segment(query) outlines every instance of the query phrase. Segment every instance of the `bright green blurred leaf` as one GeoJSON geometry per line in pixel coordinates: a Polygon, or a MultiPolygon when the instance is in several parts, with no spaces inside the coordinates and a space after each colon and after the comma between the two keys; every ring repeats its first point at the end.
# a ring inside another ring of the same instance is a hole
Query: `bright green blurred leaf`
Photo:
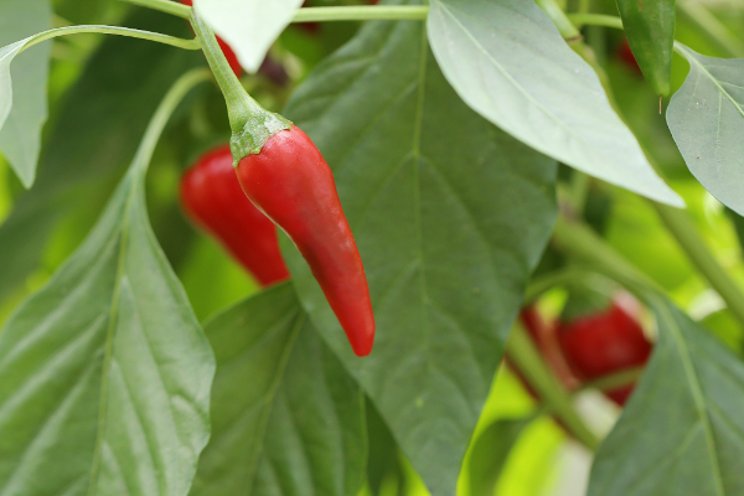
{"type": "Polygon", "coordinates": [[[684,203],[656,174],[643,154],[635,138],[612,109],[595,73],[563,40],[551,22],[534,2],[521,0],[432,0],[427,29],[432,47],[445,75],[463,100],[479,113],[504,130],[537,150],[584,172],[660,202],[680,206],[684,203]]]}
{"type": "Polygon", "coordinates": [[[650,1],[628,0],[617,0],[618,9],[621,16],[628,41],[639,67],[657,94],[665,96],[669,94],[670,88],[671,65],[675,26],[675,0],[660,0],[650,1]]]}
{"type": "Polygon", "coordinates": [[[270,47],[284,29],[291,21],[295,12],[302,4],[304,0],[194,0],[194,8],[231,47],[235,52],[242,66],[248,71],[253,73],[257,71],[270,47]]]}
{"type": "Polygon", "coordinates": [[[47,94],[48,62],[50,49],[49,43],[34,48],[15,59],[23,45],[22,40],[31,35],[45,30],[51,27],[51,12],[49,0],[5,0],[0,3],[0,47],[0,90],[0,153],[4,154],[24,185],[29,188],[34,182],[41,143],[41,133],[42,127],[47,118],[46,98],[47,94]]]}
{"type": "Polygon", "coordinates": [[[283,247],[302,301],[313,322],[365,389],[401,447],[434,494],[452,494],[464,454],[503,351],[504,341],[519,307],[525,282],[540,256],[551,231],[556,213],[554,194],[555,164],[498,130],[464,105],[445,81],[428,49],[422,23],[368,23],[356,38],[320,65],[295,95],[286,113],[316,141],[334,171],[342,201],[365,263],[378,327],[373,355],[362,360],[353,356],[343,333],[303,260],[287,242],[283,247]]]}
{"type": "Polygon", "coordinates": [[[741,461],[744,457],[744,417],[740,414],[744,409],[744,364],[715,339],[667,301],[660,299],[653,304],[659,329],[659,339],[646,370],[617,425],[600,447],[592,471],[589,495],[680,496],[744,494],[744,473],[741,469],[741,461]]]}
{"type": "Polygon", "coordinates": [[[680,44],[679,49],[690,65],[690,72],[683,86],[673,96],[667,111],[668,125],[689,169],[702,184],[721,202],[740,214],[744,214],[744,119],[744,59],[720,59],[703,56],[680,44]]]}
{"type": "Polygon", "coordinates": [[[516,419],[498,419],[484,429],[475,441],[469,455],[468,473],[470,493],[474,495],[489,495],[494,494],[499,481],[502,470],[514,445],[521,435],[524,429],[533,419],[529,418],[518,418],[516,419]]]}
{"type": "Polygon", "coordinates": [[[192,495],[303,495],[310,494],[346,496],[356,494],[363,482],[366,458],[364,399],[360,389],[312,328],[290,285],[283,284],[249,299],[214,319],[205,328],[216,354],[218,367],[212,394],[212,438],[202,457],[192,495]]]}

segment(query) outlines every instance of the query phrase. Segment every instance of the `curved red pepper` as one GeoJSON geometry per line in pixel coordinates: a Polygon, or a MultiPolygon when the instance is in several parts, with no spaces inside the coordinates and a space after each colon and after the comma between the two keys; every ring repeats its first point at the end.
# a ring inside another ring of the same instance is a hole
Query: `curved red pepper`
{"type": "Polygon", "coordinates": [[[260,209],[288,234],[306,260],[345,332],[355,353],[360,356],[367,356],[373,347],[375,324],[366,277],[357,247],[340,203],[332,173],[318,149],[306,134],[295,125],[270,136],[260,152],[244,157],[237,166],[238,177],[245,193],[260,209]]]}
{"type": "Polygon", "coordinates": [[[217,238],[226,249],[264,286],[288,279],[289,273],[280,252],[276,229],[273,223],[246,198],[237,179],[229,146],[223,146],[206,153],[183,176],[181,182],[181,202],[190,219],[217,238]]]}
{"type": "MultiPolygon", "coordinates": [[[[236,76],[240,77],[242,72],[242,68],[235,53],[229,45],[223,40],[218,36],[217,40],[220,47],[231,68],[236,75],[236,76]]],[[[180,0],[181,3],[190,6],[193,4],[193,0],[180,0]]]]}
{"type": "MultiPolygon", "coordinates": [[[[579,318],[571,322],[561,324],[558,337],[564,356],[576,375],[585,380],[591,380],[627,369],[644,365],[651,354],[652,344],[647,340],[639,323],[622,307],[615,302],[603,312],[579,318]]],[[[632,391],[633,385],[606,392],[607,396],[620,406],[624,405],[632,391]]]]}

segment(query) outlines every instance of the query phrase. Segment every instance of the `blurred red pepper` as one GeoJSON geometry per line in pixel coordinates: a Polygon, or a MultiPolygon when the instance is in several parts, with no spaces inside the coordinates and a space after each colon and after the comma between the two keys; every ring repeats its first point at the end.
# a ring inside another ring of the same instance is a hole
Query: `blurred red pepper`
{"type": "Polygon", "coordinates": [[[237,171],[240,183],[250,200],[288,234],[306,260],[345,332],[355,353],[360,356],[368,355],[373,347],[375,324],[364,267],[351,231],[341,206],[332,173],[318,149],[306,134],[296,126],[290,125],[285,129],[271,134],[258,152],[247,155],[238,162],[237,171]]]}
{"type": "MultiPolygon", "coordinates": [[[[606,310],[562,323],[559,328],[558,337],[562,352],[573,372],[582,380],[592,380],[628,369],[645,365],[652,351],[652,345],[647,339],[635,316],[614,300],[606,310]]],[[[633,390],[633,384],[604,393],[619,406],[624,405],[633,390]]]]}
{"type": "Polygon", "coordinates": [[[241,188],[236,175],[229,146],[225,145],[214,149],[200,157],[196,164],[185,173],[181,181],[181,203],[189,218],[214,236],[232,255],[245,268],[264,286],[287,279],[289,274],[279,249],[276,226],[247,199],[241,188]]]}

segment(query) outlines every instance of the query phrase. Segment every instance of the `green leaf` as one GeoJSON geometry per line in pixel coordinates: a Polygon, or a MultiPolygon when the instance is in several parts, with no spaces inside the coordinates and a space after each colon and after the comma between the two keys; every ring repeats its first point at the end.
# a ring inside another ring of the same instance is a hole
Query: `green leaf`
{"type": "MultiPolygon", "coordinates": [[[[119,37],[107,37],[89,61],[82,75],[66,96],[47,138],[39,165],[39,175],[34,188],[19,197],[10,216],[0,228],[0,301],[21,287],[29,273],[37,267],[51,234],[57,226],[81,205],[81,198],[85,198],[85,208],[90,211],[100,211],[116,181],[131,158],[153,109],[173,80],[187,69],[200,62],[199,56],[187,51],[119,37]]],[[[141,11],[124,23],[144,28],[186,33],[188,29],[182,19],[141,11]]],[[[34,53],[23,53],[24,58],[34,53]]]]}
{"type": "Polygon", "coordinates": [[[194,0],[194,7],[220,37],[224,39],[235,52],[242,66],[249,72],[253,73],[258,70],[268,50],[284,29],[291,21],[295,12],[302,4],[304,0],[194,0]]]}
{"type": "Polygon", "coordinates": [[[703,56],[680,44],[678,49],[690,64],[690,72],[683,85],[672,98],[667,111],[667,122],[677,145],[693,175],[720,201],[741,215],[744,214],[744,119],[744,59],[720,59],[703,56]]]}
{"type": "Polygon", "coordinates": [[[14,60],[23,45],[21,41],[30,35],[50,28],[51,20],[50,0],[4,0],[0,5],[0,46],[7,45],[0,49],[0,153],[4,154],[25,187],[30,187],[34,182],[41,143],[41,130],[47,118],[47,84],[50,47],[48,43],[33,49],[14,60]]]}
{"type": "Polygon", "coordinates": [[[283,283],[234,307],[207,324],[206,330],[217,357],[218,367],[212,394],[213,436],[201,459],[192,495],[299,495],[314,494],[346,496],[356,494],[363,483],[366,458],[366,443],[364,419],[364,399],[360,389],[312,328],[290,285],[283,283]]]}
{"type": "Polygon", "coordinates": [[[302,302],[315,324],[368,394],[406,455],[434,494],[454,494],[459,467],[503,350],[504,342],[522,299],[525,282],[540,257],[553,226],[556,210],[554,195],[555,163],[525,147],[484,120],[463,104],[444,79],[428,49],[423,24],[410,22],[367,24],[356,38],[321,64],[296,93],[286,113],[315,140],[334,172],[339,192],[366,267],[377,323],[376,344],[371,356],[362,360],[354,357],[344,335],[304,261],[285,239],[283,248],[302,302]]]}
{"type": "Polygon", "coordinates": [[[585,62],[569,48],[550,21],[534,2],[521,0],[432,0],[428,23],[429,40],[446,77],[464,101],[475,110],[505,131],[537,150],[588,174],[661,202],[682,207],[683,201],[656,174],[645,157],[635,138],[612,109],[597,76],[585,62]]]}
{"type": "Polygon", "coordinates": [[[640,1],[636,0],[617,0],[617,4],[630,47],[642,72],[657,94],[665,96],[669,94],[670,88],[671,64],[675,25],[675,0],[640,1]]]}
{"type": "Polygon", "coordinates": [[[654,305],[659,331],[659,339],[646,370],[615,428],[601,446],[594,462],[589,490],[589,495],[683,496],[744,494],[744,473],[741,469],[741,461],[744,456],[744,417],[740,414],[744,409],[744,364],[707,332],[666,301],[657,301],[654,305]]]}
{"type": "Polygon", "coordinates": [[[495,421],[484,429],[475,441],[469,454],[468,475],[470,494],[477,495],[485,495],[494,494],[498,484],[502,471],[512,449],[524,430],[534,419],[530,418],[502,419],[495,421]]]}
{"type": "Polygon", "coordinates": [[[158,245],[148,221],[144,195],[143,164],[135,163],[120,185],[92,233],[42,290],[25,302],[0,334],[0,433],[0,495],[68,494],[186,494],[209,434],[208,399],[214,367],[213,356],[185,294],[158,245]]]}

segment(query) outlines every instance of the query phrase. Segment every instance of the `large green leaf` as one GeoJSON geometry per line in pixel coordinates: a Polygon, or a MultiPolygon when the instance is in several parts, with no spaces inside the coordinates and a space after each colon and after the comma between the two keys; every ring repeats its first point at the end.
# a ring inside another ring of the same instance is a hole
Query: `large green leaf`
{"type": "MultiPolygon", "coordinates": [[[[0,495],[117,494],[187,494],[200,454],[209,436],[209,395],[215,361],[208,343],[190,307],[185,293],[172,271],[149,225],[144,192],[144,175],[159,127],[164,123],[164,113],[159,110],[141,150],[88,238],[45,287],[25,302],[0,334],[0,495]]],[[[180,94],[169,93],[172,103],[180,94]]]]}
{"type": "Polygon", "coordinates": [[[401,447],[435,494],[453,494],[461,461],[503,350],[504,341],[520,304],[525,281],[538,260],[551,231],[556,213],[553,187],[556,171],[555,164],[503,133],[466,107],[448,85],[428,50],[424,28],[421,23],[369,23],[356,38],[318,67],[296,94],[286,112],[316,141],[334,171],[342,201],[365,263],[378,326],[376,344],[371,356],[363,360],[354,357],[343,333],[303,260],[288,243],[283,244],[298,292],[315,325],[361,383],[401,447]]]}
{"type": "Polygon", "coordinates": [[[304,0],[194,0],[194,7],[197,11],[230,46],[235,52],[242,66],[251,73],[257,71],[270,47],[286,26],[290,23],[295,12],[302,4],[304,0]]]}
{"type": "Polygon", "coordinates": [[[665,96],[669,94],[670,88],[671,64],[675,25],[675,0],[640,1],[636,0],[617,0],[617,4],[629,44],[640,68],[646,78],[658,94],[665,96]]]}
{"type": "Polygon", "coordinates": [[[740,469],[744,455],[744,364],[719,342],[669,303],[659,300],[654,306],[659,329],[659,338],[652,359],[616,427],[600,447],[593,467],[589,495],[677,496],[722,495],[744,494],[744,472],[740,469]]]}
{"type": "Polygon", "coordinates": [[[680,206],[684,203],[654,172],[634,137],[611,107],[597,76],[585,62],[569,48],[545,14],[532,1],[516,0],[432,0],[428,28],[432,48],[445,75],[462,99],[476,111],[507,132],[539,151],[591,175],[661,202],[680,206]]]}
{"type": "MultiPolygon", "coordinates": [[[[132,156],[151,113],[164,92],[177,76],[200,60],[194,53],[119,37],[108,37],[92,57],[80,79],[69,92],[50,133],[39,166],[39,176],[34,188],[18,198],[10,216],[0,228],[0,300],[19,288],[29,273],[36,268],[51,233],[70,212],[79,207],[83,197],[87,210],[94,211],[101,208],[115,180],[132,156]]],[[[182,20],[144,12],[127,20],[127,24],[152,29],[174,31],[187,30],[182,20]]],[[[33,53],[24,53],[23,58],[33,53]]]]}
{"type": "Polygon", "coordinates": [[[34,48],[15,59],[22,45],[15,43],[33,34],[48,29],[51,23],[50,0],[4,0],[0,5],[0,46],[10,45],[0,49],[0,153],[4,154],[24,185],[29,188],[34,181],[41,143],[41,129],[47,117],[46,89],[48,73],[49,44],[34,48]]]}
{"type": "Polygon", "coordinates": [[[722,59],[703,56],[680,44],[679,49],[690,65],[690,72],[682,87],[673,96],[667,111],[667,123],[690,171],[716,198],[739,214],[744,216],[744,116],[744,59],[722,59]]]}
{"type": "Polygon", "coordinates": [[[193,495],[303,495],[310,494],[346,496],[356,494],[363,483],[366,458],[366,434],[364,428],[364,399],[360,389],[312,328],[290,285],[283,284],[247,300],[208,323],[206,329],[217,358],[218,367],[212,394],[212,438],[201,459],[193,495]]]}

